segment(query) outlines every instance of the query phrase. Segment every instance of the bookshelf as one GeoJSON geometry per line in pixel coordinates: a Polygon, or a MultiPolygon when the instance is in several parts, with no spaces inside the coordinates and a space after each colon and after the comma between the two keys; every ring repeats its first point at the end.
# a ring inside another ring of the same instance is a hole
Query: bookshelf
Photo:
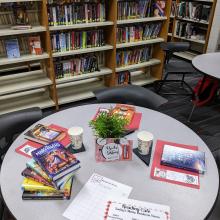
{"type": "Polygon", "coordinates": [[[111,86],[117,86],[117,74],[124,71],[131,71],[132,84],[143,86],[156,80],[161,79],[163,66],[164,56],[163,52],[160,48],[160,43],[167,40],[167,34],[171,5],[170,1],[166,1],[165,15],[161,16],[140,17],[125,19],[119,19],[118,14],[120,1],[116,0],[109,1],[105,0],[98,1],[96,10],[101,10],[97,13],[101,16],[96,19],[90,19],[89,15],[85,15],[83,22],[79,20],[70,19],[71,15],[64,17],[69,21],[65,23],[56,14],[60,9],[71,10],[67,7],[73,7],[77,11],[81,6],[87,9],[91,6],[89,1],[82,1],[82,6],[66,1],[70,6],[65,6],[65,1],[61,2],[53,0],[38,0],[34,1],[24,0],[0,0],[0,6],[4,5],[6,16],[12,16],[14,13],[6,8],[8,3],[27,5],[27,10],[28,16],[33,17],[32,13],[37,13],[38,19],[32,25],[32,29],[15,30],[10,27],[14,25],[11,21],[7,23],[1,21],[1,15],[5,13],[0,10],[0,39],[13,38],[19,39],[31,36],[40,36],[43,53],[39,55],[21,52],[21,57],[10,59],[5,55],[0,57],[0,114],[29,107],[36,106],[42,108],[54,107],[58,110],[60,105],[94,97],[93,90],[111,86]],[[161,25],[157,36],[140,39],[128,42],[118,42],[117,35],[117,29],[135,26],[146,28],[147,25],[160,24],[161,25]],[[140,62],[135,62],[120,66],[117,63],[117,55],[118,51],[130,50],[137,50],[143,48],[149,48],[149,58],[140,62]],[[86,39],[100,39],[96,46],[87,43],[80,46],[73,45],[73,37],[77,43],[76,36],[83,36],[86,35],[86,39]],[[37,10],[28,10],[28,4],[37,4],[37,10]],[[90,63],[91,69],[87,70],[81,63],[90,63]],[[62,36],[66,35],[65,50],[62,49],[63,45],[62,36]],[[59,36],[59,48],[55,43],[59,36]],[[74,74],[71,72],[74,67],[74,74]]]}
{"type": "Polygon", "coordinates": [[[170,20],[169,32],[168,37],[169,35],[169,41],[177,42],[178,41],[186,41],[190,42],[191,46],[189,51],[183,52],[179,52],[173,54],[176,56],[182,58],[186,60],[191,61],[195,56],[199,54],[206,53],[208,45],[211,28],[216,6],[217,0],[196,0],[188,1],[176,0],[172,1],[170,20]],[[187,27],[192,29],[198,32],[197,36],[181,36],[180,31],[178,35],[177,32],[180,25],[186,25],[184,24],[190,25],[187,27]],[[189,12],[185,13],[187,9],[185,7],[182,13],[181,4],[185,3],[183,2],[187,2],[187,4],[193,4],[189,8],[193,8],[191,13],[189,12]],[[193,14],[194,7],[201,7],[201,19],[197,18],[193,14]],[[204,15],[206,18],[207,13],[207,19],[204,19],[204,15]],[[200,37],[196,38],[201,34],[201,39],[200,37]]]}

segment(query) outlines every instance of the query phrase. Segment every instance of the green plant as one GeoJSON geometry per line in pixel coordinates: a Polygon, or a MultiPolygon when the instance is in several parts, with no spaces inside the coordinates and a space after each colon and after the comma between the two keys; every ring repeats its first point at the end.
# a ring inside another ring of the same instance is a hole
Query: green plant
{"type": "Polygon", "coordinates": [[[110,113],[102,112],[96,119],[89,122],[90,127],[95,131],[95,135],[99,137],[100,138],[121,138],[125,130],[125,126],[128,124],[128,120],[124,118],[117,114],[111,114],[111,111],[110,113]]]}

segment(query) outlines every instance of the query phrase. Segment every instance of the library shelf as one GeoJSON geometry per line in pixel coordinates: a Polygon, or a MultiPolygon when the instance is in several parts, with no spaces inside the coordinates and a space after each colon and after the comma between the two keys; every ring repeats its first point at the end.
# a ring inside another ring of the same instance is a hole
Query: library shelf
{"type": "Polygon", "coordinates": [[[51,99],[47,90],[43,88],[41,89],[39,89],[22,92],[8,95],[2,96],[0,98],[0,103],[4,103],[0,105],[0,114],[3,114],[11,112],[16,111],[27,108],[34,107],[39,107],[42,109],[43,109],[56,106],[55,105],[55,104],[51,99]]]}
{"type": "Polygon", "coordinates": [[[139,79],[133,80],[132,81],[133,86],[134,85],[143,86],[149,84],[150,84],[156,81],[157,79],[153,77],[144,77],[139,79]]]}
{"type": "Polygon", "coordinates": [[[15,2],[13,3],[20,2],[41,2],[44,0],[0,0],[0,3],[10,3],[8,2],[12,3],[15,2]]]}
{"type": "Polygon", "coordinates": [[[160,21],[167,20],[167,17],[165,16],[158,17],[160,16],[156,17],[148,17],[144,18],[130,19],[121,20],[117,20],[117,25],[129,24],[136,23],[142,23],[156,21],[160,21]]]}
{"type": "Polygon", "coordinates": [[[198,54],[193,53],[188,51],[184,52],[175,52],[174,55],[178,57],[180,57],[187,60],[192,61],[192,59],[198,55],[198,54]]]}
{"type": "Polygon", "coordinates": [[[99,79],[100,78],[91,78],[93,79],[88,79],[75,82],[68,83],[57,85],[58,94],[59,104],[65,104],[81,100],[95,97],[93,91],[100,88],[104,88],[104,81],[99,79]],[[87,86],[82,86],[85,85],[87,86]]]}
{"type": "Polygon", "coordinates": [[[180,20],[194,23],[203,24],[208,25],[209,23],[210,22],[199,20],[198,20],[187,18],[176,17],[177,20],[180,20]]]}
{"type": "Polygon", "coordinates": [[[6,28],[0,29],[0,34],[1,38],[3,36],[18,35],[23,34],[21,35],[25,34],[29,34],[36,33],[44,32],[46,31],[46,27],[42,26],[34,26],[30,29],[20,30],[14,30],[10,28],[6,28]]]}
{"type": "Polygon", "coordinates": [[[156,39],[141,40],[143,41],[130,42],[126,43],[116,44],[116,47],[117,49],[122,48],[131,47],[145,45],[159,43],[164,42],[164,39],[162,38],[154,38],[156,39]]]}
{"type": "Polygon", "coordinates": [[[141,63],[130,65],[125,66],[116,68],[116,72],[121,72],[123,71],[136,69],[141,68],[152,66],[160,64],[162,62],[158,59],[153,58],[148,61],[141,63]]]}
{"type": "Polygon", "coordinates": [[[205,44],[206,43],[205,40],[200,40],[188,38],[182,37],[180,37],[176,35],[174,35],[174,38],[180,39],[192,42],[200,44],[205,44]]]}
{"type": "Polygon", "coordinates": [[[13,93],[26,90],[38,88],[50,85],[52,85],[52,81],[44,74],[42,70],[38,70],[34,71],[31,71],[22,73],[14,74],[3,76],[1,77],[0,86],[0,95],[4,95],[9,93],[13,93]]]}
{"type": "Polygon", "coordinates": [[[21,65],[15,66],[17,65],[13,66],[9,67],[10,66],[1,67],[0,72],[0,73],[4,73],[14,71],[23,70],[31,68],[35,68],[40,69],[40,63],[36,62],[38,63],[31,63],[27,65],[21,65]]]}
{"type": "Polygon", "coordinates": [[[55,58],[56,57],[68,56],[73,55],[75,55],[89,53],[104,51],[110,50],[113,49],[113,46],[109,45],[104,45],[106,46],[96,47],[86,48],[73,50],[62,52],[56,52],[51,55],[55,58]]]}
{"type": "Polygon", "coordinates": [[[111,69],[104,67],[100,67],[100,71],[90,72],[92,73],[87,73],[75,76],[71,76],[58,79],[56,79],[56,83],[58,84],[74,81],[78,81],[86,79],[95,78],[95,77],[99,77],[107,75],[112,74],[113,71],[111,69]]]}
{"type": "Polygon", "coordinates": [[[21,57],[17,58],[11,58],[13,59],[5,58],[1,58],[0,61],[0,66],[14,64],[25,62],[37,61],[39,60],[48,59],[49,57],[50,56],[46,53],[41,54],[43,55],[33,55],[29,54],[25,55],[21,55],[21,57]]]}
{"type": "Polygon", "coordinates": [[[83,23],[68,25],[64,25],[50,26],[49,29],[51,31],[68,30],[71,29],[79,29],[88,28],[101,27],[110,26],[114,24],[112,21],[106,21],[104,22],[95,22],[87,23],[83,23]]]}

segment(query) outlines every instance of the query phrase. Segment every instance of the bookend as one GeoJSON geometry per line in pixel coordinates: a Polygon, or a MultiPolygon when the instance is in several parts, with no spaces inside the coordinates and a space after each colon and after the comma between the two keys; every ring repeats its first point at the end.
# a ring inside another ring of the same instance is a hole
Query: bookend
{"type": "Polygon", "coordinates": [[[148,166],[149,166],[151,157],[152,150],[152,146],[151,145],[149,152],[149,154],[147,155],[143,155],[139,153],[138,148],[133,149],[134,154],[135,154],[148,166]]]}
{"type": "Polygon", "coordinates": [[[74,154],[86,151],[84,144],[81,145],[83,146],[79,149],[73,149],[73,146],[74,145],[70,144],[67,149],[72,153],[74,154]]]}

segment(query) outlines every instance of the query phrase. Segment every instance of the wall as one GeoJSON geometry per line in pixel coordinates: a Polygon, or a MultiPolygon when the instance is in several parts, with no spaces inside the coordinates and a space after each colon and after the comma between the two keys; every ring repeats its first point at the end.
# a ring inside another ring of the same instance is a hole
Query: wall
{"type": "Polygon", "coordinates": [[[218,50],[220,51],[220,0],[217,0],[217,4],[216,6],[215,13],[214,17],[211,31],[210,35],[209,42],[207,50],[207,52],[214,52],[218,50]]]}

